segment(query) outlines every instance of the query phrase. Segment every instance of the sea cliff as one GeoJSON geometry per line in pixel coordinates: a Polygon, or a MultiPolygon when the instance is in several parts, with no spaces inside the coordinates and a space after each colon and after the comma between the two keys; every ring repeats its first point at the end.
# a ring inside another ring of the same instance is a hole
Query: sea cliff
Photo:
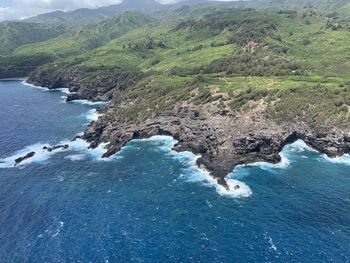
{"type": "Polygon", "coordinates": [[[228,188],[225,177],[238,165],[263,161],[274,163],[280,162],[281,158],[279,154],[283,147],[300,139],[313,148],[331,157],[341,156],[346,153],[350,153],[350,126],[347,122],[338,125],[314,124],[309,124],[302,114],[297,118],[282,122],[278,122],[272,119],[267,112],[268,104],[263,98],[257,101],[255,107],[246,110],[236,111],[225,105],[214,102],[195,104],[191,99],[177,102],[169,109],[154,114],[143,121],[124,120],[118,113],[133,105],[137,104],[140,98],[136,97],[128,101],[123,101],[114,97],[119,96],[128,88],[132,89],[140,75],[133,75],[129,73],[117,73],[111,78],[87,78],[79,72],[71,72],[53,76],[44,71],[32,73],[28,80],[32,84],[49,87],[50,89],[66,87],[73,93],[67,100],[81,99],[96,100],[113,100],[103,111],[105,115],[87,126],[83,138],[89,142],[92,149],[103,143],[108,143],[104,157],[108,157],[116,153],[131,140],[150,137],[156,135],[166,135],[173,136],[178,142],[173,149],[177,151],[190,151],[201,156],[197,161],[198,166],[209,171],[212,176],[221,184],[228,188]]]}

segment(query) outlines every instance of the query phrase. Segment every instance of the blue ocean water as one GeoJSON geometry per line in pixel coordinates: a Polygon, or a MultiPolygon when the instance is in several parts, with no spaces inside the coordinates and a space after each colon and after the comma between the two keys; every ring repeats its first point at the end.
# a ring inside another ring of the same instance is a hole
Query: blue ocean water
{"type": "Polygon", "coordinates": [[[100,156],[103,149],[87,150],[87,144],[82,141],[68,142],[78,133],[83,131],[86,124],[95,117],[94,106],[76,103],[64,104],[64,93],[60,91],[45,91],[27,86],[18,81],[0,82],[0,262],[350,262],[350,159],[348,155],[333,161],[328,159],[299,142],[286,147],[282,153],[284,161],[278,165],[260,164],[237,168],[231,175],[231,183],[240,183],[242,187],[239,193],[227,193],[194,166],[194,157],[191,153],[179,154],[170,151],[173,140],[167,137],[157,137],[147,140],[133,141],[117,155],[108,160],[101,160],[100,156]],[[67,141],[71,148],[51,155],[41,152],[42,145],[52,145],[67,141]],[[29,152],[33,149],[38,153],[34,158],[17,167],[13,167],[14,158],[29,152]]]}

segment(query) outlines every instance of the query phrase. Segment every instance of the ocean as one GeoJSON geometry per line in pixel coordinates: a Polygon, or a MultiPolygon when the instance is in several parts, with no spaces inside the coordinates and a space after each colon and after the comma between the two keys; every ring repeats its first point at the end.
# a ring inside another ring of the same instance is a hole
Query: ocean
{"type": "Polygon", "coordinates": [[[242,185],[239,191],[227,192],[195,165],[196,156],[188,152],[182,153],[173,152],[171,148],[175,141],[171,137],[157,136],[149,139],[132,141],[117,154],[108,159],[101,159],[104,146],[91,150],[83,140],[71,141],[77,134],[82,133],[87,124],[98,117],[95,109],[104,105],[83,101],[65,104],[66,90],[51,91],[28,85],[20,81],[0,81],[0,262],[244,262],[350,262],[350,157],[346,155],[336,159],[330,159],[305,145],[302,141],[286,146],[281,153],[283,161],[276,165],[261,163],[237,167],[229,176],[229,183],[242,185]],[[69,149],[49,153],[42,150],[43,146],[51,146],[58,144],[70,144],[69,149]],[[14,167],[14,160],[34,150],[35,156],[14,167]]]}

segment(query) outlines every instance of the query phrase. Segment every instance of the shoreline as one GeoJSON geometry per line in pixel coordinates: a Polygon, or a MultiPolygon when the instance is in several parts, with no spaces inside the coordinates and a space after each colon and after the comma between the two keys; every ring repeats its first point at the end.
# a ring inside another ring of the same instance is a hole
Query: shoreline
{"type": "MultiPolygon", "coordinates": [[[[43,157],[48,158],[52,155],[63,151],[67,151],[71,149],[81,148],[80,144],[81,145],[85,145],[87,151],[90,152],[96,151],[100,153],[101,156],[104,151],[104,145],[101,144],[97,149],[90,149],[88,142],[81,138],[84,133],[84,129],[83,131],[77,133],[74,138],[64,138],[55,144],[46,143],[38,142],[31,145],[28,145],[21,149],[14,152],[9,156],[2,159],[0,163],[0,168],[12,168],[21,166],[30,163],[34,160],[34,162],[39,160],[40,161],[43,157]],[[16,162],[17,159],[21,161],[16,162]]],[[[67,92],[65,88],[51,89],[39,86],[35,86],[34,84],[27,83],[25,79],[14,79],[10,81],[15,81],[19,82],[24,86],[28,87],[42,91],[59,91],[66,94],[67,92]]],[[[100,116],[103,116],[103,114],[99,112],[97,107],[93,107],[86,112],[86,117],[87,123],[83,124],[84,128],[90,123],[94,121],[97,121],[100,116]]],[[[103,105],[103,102],[98,104],[94,103],[91,104],[83,102],[78,101],[75,103],[87,104],[91,106],[103,105]]],[[[65,101],[66,104],[70,102],[65,101]]]]}
{"type": "MultiPolygon", "coordinates": [[[[203,105],[196,105],[180,102],[171,110],[152,117],[141,123],[127,122],[118,117],[119,108],[123,108],[123,102],[116,105],[110,104],[102,109],[108,117],[91,122],[86,128],[83,137],[90,144],[90,148],[94,149],[103,143],[108,143],[107,149],[101,158],[107,158],[117,153],[129,142],[135,139],[146,139],[156,135],[164,135],[171,136],[179,142],[174,146],[174,150],[178,152],[189,151],[196,155],[202,155],[196,162],[199,168],[204,167],[217,182],[228,189],[227,175],[231,173],[236,166],[259,162],[266,162],[275,164],[281,161],[280,153],[284,146],[301,139],[309,146],[330,157],[335,157],[350,153],[350,127],[325,126],[311,127],[301,119],[282,123],[277,123],[266,115],[267,105],[263,102],[259,102],[258,106],[250,111],[248,115],[244,112],[232,112],[229,108],[221,109],[213,103],[207,103],[203,105]]],[[[97,89],[91,90],[91,83],[87,84],[78,73],[71,75],[64,75],[59,80],[53,79],[49,74],[33,74],[29,79],[30,85],[47,86],[49,90],[60,88],[65,88],[74,94],[68,95],[67,101],[77,100],[108,101],[112,100],[113,96],[111,88],[103,81],[98,83],[97,89]]]]}
{"type": "Polygon", "coordinates": [[[0,81],[27,81],[28,79],[28,77],[18,77],[16,78],[6,78],[0,79],[0,81]]]}
{"type": "Polygon", "coordinates": [[[228,138],[222,137],[224,144],[234,144],[236,148],[227,150],[226,146],[221,149],[222,141],[216,142],[210,139],[206,139],[201,140],[201,136],[206,138],[208,134],[212,136],[212,133],[199,132],[195,131],[196,136],[191,136],[190,132],[203,127],[202,123],[196,124],[196,121],[191,120],[192,126],[188,123],[174,125],[174,120],[168,116],[163,119],[152,120],[152,122],[139,125],[117,123],[107,124],[100,120],[92,123],[88,126],[84,134],[84,138],[91,143],[91,147],[95,147],[102,143],[109,143],[107,151],[103,157],[108,157],[117,153],[129,142],[135,139],[145,139],[160,135],[165,135],[170,136],[178,142],[173,146],[173,151],[180,152],[188,151],[196,155],[200,155],[196,162],[197,168],[206,170],[216,182],[230,190],[227,181],[227,177],[238,165],[247,165],[262,162],[270,163],[272,165],[276,165],[282,161],[281,152],[285,146],[289,145],[301,140],[308,146],[316,150],[321,154],[325,154],[330,158],[335,158],[349,153],[349,143],[345,141],[340,142],[338,136],[332,137],[332,132],[320,138],[317,132],[306,129],[301,133],[295,132],[298,127],[291,127],[291,131],[280,130],[277,134],[273,132],[263,135],[260,130],[255,130],[255,134],[250,137],[245,136],[234,138],[228,138]],[[182,130],[184,126],[190,127],[187,133],[182,130]]]}

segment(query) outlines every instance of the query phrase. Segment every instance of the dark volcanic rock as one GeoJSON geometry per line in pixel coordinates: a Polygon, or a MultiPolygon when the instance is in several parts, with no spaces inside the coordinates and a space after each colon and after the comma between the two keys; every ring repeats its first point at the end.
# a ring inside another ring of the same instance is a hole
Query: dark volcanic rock
{"type": "MultiPolygon", "coordinates": [[[[341,128],[328,126],[320,127],[311,127],[301,120],[292,120],[287,123],[277,123],[267,117],[266,110],[266,104],[262,100],[257,107],[247,112],[232,112],[229,107],[219,107],[212,103],[208,103],[204,105],[195,105],[185,102],[176,106],[169,112],[164,112],[140,124],[134,123],[126,123],[120,119],[106,118],[92,123],[87,127],[83,138],[89,142],[92,149],[103,143],[109,142],[104,157],[108,157],[116,153],[131,140],[141,138],[148,138],[155,135],[166,135],[173,136],[178,142],[173,148],[177,151],[190,151],[201,156],[197,161],[198,166],[208,170],[215,179],[222,185],[228,188],[225,178],[237,165],[262,161],[276,163],[281,160],[279,153],[286,144],[292,143],[299,139],[304,140],[306,144],[331,157],[339,156],[350,151],[350,125],[341,128]]],[[[88,69],[72,69],[64,71],[56,71],[49,68],[42,67],[30,75],[28,82],[38,85],[44,86],[52,89],[64,87],[75,93],[68,96],[67,101],[82,99],[107,101],[113,98],[115,90],[123,90],[132,85],[142,77],[142,73],[135,71],[119,71],[113,72],[105,71],[101,74],[95,70],[93,75],[88,69]]],[[[121,105],[115,105],[108,111],[117,111],[121,105]]],[[[116,113],[111,116],[118,116],[116,113]]]]}
{"type": "Polygon", "coordinates": [[[71,141],[72,142],[77,141],[75,140],[81,139],[84,137],[80,135],[78,135],[74,137],[71,141]]]}
{"type": "Polygon", "coordinates": [[[51,152],[54,151],[58,149],[62,149],[64,150],[69,148],[69,145],[67,144],[63,145],[58,145],[51,147],[45,146],[44,145],[43,150],[49,151],[47,152],[51,152]]]}
{"type": "Polygon", "coordinates": [[[35,154],[35,152],[31,152],[26,155],[22,157],[16,159],[15,162],[15,166],[19,164],[25,160],[32,158],[35,154]]]}
{"type": "Polygon", "coordinates": [[[266,116],[266,105],[262,104],[248,114],[239,112],[234,119],[227,114],[217,114],[217,110],[213,105],[177,107],[173,111],[154,118],[141,124],[125,123],[117,120],[107,123],[100,120],[89,125],[85,132],[84,137],[94,148],[103,142],[110,142],[103,157],[108,157],[116,153],[132,139],[143,138],[148,138],[155,135],[170,135],[179,141],[173,149],[177,151],[190,151],[201,156],[197,161],[198,166],[204,168],[210,172],[213,177],[217,179],[220,184],[228,188],[225,178],[237,165],[263,161],[274,163],[280,162],[281,158],[279,154],[283,147],[300,139],[313,148],[332,157],[341,155],[350,152],[349,129],[341,129],[334,127],[323,127],[311,128],[303,122],[277,124],[266,116]]]}

